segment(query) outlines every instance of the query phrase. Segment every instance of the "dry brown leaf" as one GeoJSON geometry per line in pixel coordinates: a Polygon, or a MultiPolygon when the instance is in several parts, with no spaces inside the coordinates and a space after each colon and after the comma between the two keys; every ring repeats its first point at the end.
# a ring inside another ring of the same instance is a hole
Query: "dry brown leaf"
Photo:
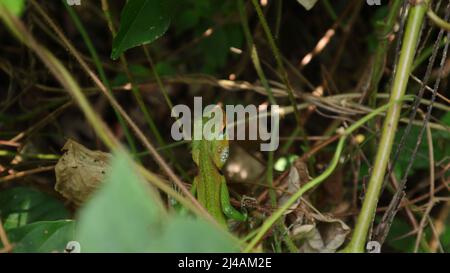
{"type": "Polygon", "coordinates": [[[346,236],[350,233],[350,228],[342,221],[332,217],[319,214],[312,214],[313,219],[312,223],[304,224],[299,224],[293,227],[291,232],[294,239],[303,242],[299,250],[301,253],[333,253],[345,242],[346,236]]]}
{"type": "MultiPolygon", "coordinates": [[[[279,199],[278,204],[279,207],[283,206],[287,202],[291,196],[299,190],[301,186],[305,184],[310,181],[309,174],[306,163],[300,158],[295,161],[293,166],[289,169],[289,173],[287,177],[287,190],[283,192],[279,199]]],[[[301,201],[300,197],[287,211],[286,209],[285,215],[290,213],[298,207],[301,201]]]]}
{"type": "Polygon", "coordinates": [[[111,158],[111,154],[99,151],[94,151],[90,150],[73,140],[69,139],[61,150],[65,153],[59,160],[55,167],[56,182],[55,186],[55,190],[62,194],[66,198],[78,205],[80,205],[85,202],[92,192],[98,188],[109,168],[109,162],[111,158]]]}

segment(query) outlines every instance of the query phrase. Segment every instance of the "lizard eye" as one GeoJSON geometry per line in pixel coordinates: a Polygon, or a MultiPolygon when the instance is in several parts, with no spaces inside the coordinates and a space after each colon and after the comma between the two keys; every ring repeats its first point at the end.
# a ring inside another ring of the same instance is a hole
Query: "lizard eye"
{"type": "Polygon", "coordinates": [[[227,160],[229,156],[229,148],[227,147],[223,149],[222,150],[220,154],[220,159],[222,163],[225,163],[227,160]]]}

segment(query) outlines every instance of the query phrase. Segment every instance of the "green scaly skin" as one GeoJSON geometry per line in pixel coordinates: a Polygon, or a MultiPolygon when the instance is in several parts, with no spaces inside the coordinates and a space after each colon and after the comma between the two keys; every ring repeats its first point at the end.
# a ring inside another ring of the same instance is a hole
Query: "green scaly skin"
{"type": "Polygon", "coordinates": [[[197,199],[218,222],[224,225],[226,224],[226,218],[231,218],[240,221],[246,221],[246,215],[244,215],[232,207],[229,200],[229,195],[225,178],[220,171],[228,158],[229,148],[228,140],[209,140],[203,139],[201,140],[194,140],[192,143],[192,158],[199,168],[198,174],[194,179],[194,183],[197,195],[197,199]]]}

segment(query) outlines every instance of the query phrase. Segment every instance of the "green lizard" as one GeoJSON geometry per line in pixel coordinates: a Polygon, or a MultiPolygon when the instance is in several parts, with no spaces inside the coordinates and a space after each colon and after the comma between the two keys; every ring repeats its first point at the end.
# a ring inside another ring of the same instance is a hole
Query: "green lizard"
{"type": "Polygon", "coordinates": [[[246,221],[246,214],[241,213],[231,206],[229,199],[229,194],[225,178],[221,172],[221,170],[228,158],[229,150],[229,143],[223,133],[218,137],[208,141],[203,136],[201,140],[192,140],[192,157],[198,168],[198,175],[194,178],[193,191],[197,196],[198,200],[219,223],[226,224],[226,217],[241,221],[246,221]]]}

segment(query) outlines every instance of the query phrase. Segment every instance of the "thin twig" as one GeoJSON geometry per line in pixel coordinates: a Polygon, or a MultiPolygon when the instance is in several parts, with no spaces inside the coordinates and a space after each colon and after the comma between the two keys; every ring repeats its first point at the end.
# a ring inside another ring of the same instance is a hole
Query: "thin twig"
{"type": "Polygon", "coordinates": [[[0,249],[0,253],[7,253],[12,251],[13,247],[9,240],[3,225],[1,218],[0,219],[0,239],[3,245],[3,247],[4,248],[0,249]]]}
{"type": "Polygon", "coordinates": [[[30,170],[24,171],[14,173],[6,176],[0,177],[0,183],[10,181],[28,176],[39,173],[50,171],[54,170],[54,165],[50,166],[40,167],[30,170]]]}
{"type": "MultiPolygon", "coordinates": [[[[429,215],[431,211],[435,204],[434,196],[435,188],[435,168],[434,153],[433,140],[431,130],[429,125],[427,123],[426,128],[428,148],[429,161],[430,181],[430,190],[429,188],[430,198],[427,207],[422,217],[419,228],[417,234],[414,250],[414,252],[418,252],[419,244],[422,239],[422,235],[429,215]]],[[[426,116],[421,112],[425,120],[426,116]]]]}

